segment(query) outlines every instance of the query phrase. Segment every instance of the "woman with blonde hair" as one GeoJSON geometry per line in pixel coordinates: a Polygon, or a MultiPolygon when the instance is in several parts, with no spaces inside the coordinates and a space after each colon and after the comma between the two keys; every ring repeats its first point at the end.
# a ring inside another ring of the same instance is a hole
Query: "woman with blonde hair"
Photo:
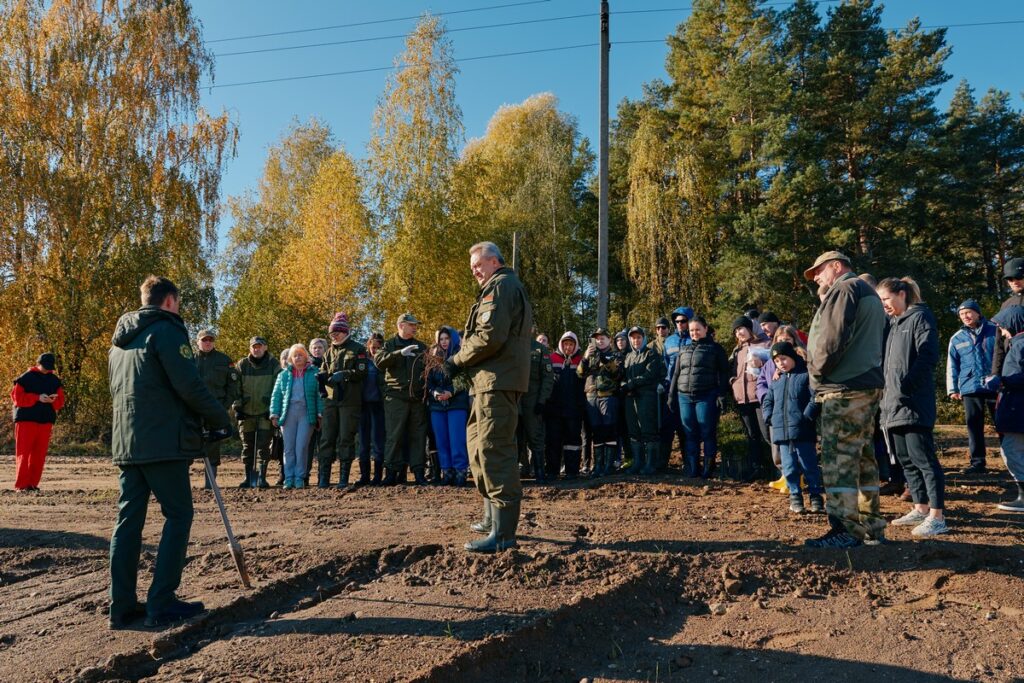
{"type": "Polygon", "coordinates": [[[318,426],[322,416],[324,403],[320,394],[316,366],[312,363],[305,347],[301,344],[295,344],[289,348],[287,356],[288,365],[280,372],[276,380],[271,399],[270,419],[275,428],[280,429],[283,441],[284,479],[284,489],[304,488],[310,433],[318,426]]]}

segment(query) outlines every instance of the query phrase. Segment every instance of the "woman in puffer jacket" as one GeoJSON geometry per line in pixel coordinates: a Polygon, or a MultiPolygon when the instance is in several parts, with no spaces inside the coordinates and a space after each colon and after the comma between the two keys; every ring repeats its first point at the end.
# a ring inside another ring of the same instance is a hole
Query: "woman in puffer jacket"
{"type": "Polygon", "coordinates": [[[889,436],[894,453],[902,465],[914,505],[907,514],[890,522],[895,526],[911,526],[914,537],[931,537],[948,531],[944,516],[944,475],[936,454],[933,437],[936,409],[934,372],[939,356],[937,323],[930,309],[922,302],[919,288],[911,278],[888,278],[879,283],[877,292],[890,319],[885,345],[883,366],[885,385],[880,407],[882,428],[889,436]]]}
{"type": "Polygon", "coordinates": [[[271,397],[270,410],[270,422],[280,430],[283,446],[283,467],[284,489],[304,488],[304,479],[307,469],[307,458],[311,432],[319,425],[323,411],[323,399],[320,394],[316,367],[311,361],[303,344],[296,344],[289,348],[287,358],[288,364],[277,376],[271,397]]]}
{"type": "MultiPolygon", "coordinates": [[[[457,385],[439,366],[429,372],[426,383],[429,414],[437,448],[440,473],[440,483],[446,485],[465,486],[466,474],[469,468],[466,427],[469,408],[469,397],[467,387],[457,385]]],[[[435,334],[435,343],[428,352],[445,361],[460,350],[460,336],[453,328],[445,326],[438,329],[435,334]]]]}

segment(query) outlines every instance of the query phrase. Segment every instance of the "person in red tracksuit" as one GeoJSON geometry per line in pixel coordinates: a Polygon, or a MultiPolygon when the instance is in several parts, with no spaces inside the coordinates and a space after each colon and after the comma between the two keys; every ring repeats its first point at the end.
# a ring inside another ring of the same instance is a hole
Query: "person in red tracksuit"
{"type": "Polygon", "coordinates": [[[21,491],[36,491],[41,478],[52,429],[58,411],[64,406],[65,398],[61,381],[55,373],[55,356],[50,353],[44,353],[37,358],[37,363],[15,380],[11,394],[14,405],[16,467],[15,489],[21,491]]]}

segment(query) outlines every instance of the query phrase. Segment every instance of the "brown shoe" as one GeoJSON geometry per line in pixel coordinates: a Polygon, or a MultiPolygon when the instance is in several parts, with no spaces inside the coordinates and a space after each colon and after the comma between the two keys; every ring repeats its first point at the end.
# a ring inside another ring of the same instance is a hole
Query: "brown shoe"
{"type": "Polygon", "coordinates": [[[900,501],[911,501],[912,497],[908,487],[905,487],[900,497],[900,501]]]}
{"type": "Polygon", "coordinates": [[[896,496],[900,495],[904,490],[904,486],[895,482],[890,481],[882,485],[878,493],[882,496],[890,496],[888,495],[896,496]]]}

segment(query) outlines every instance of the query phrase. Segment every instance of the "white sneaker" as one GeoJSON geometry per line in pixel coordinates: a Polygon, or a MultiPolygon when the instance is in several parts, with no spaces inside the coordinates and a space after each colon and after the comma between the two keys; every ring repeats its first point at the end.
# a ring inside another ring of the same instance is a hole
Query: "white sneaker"
{"type": "Polygon", "coordinates": [[[896,526],[915,526],[915,527],[923,522],[928,518],[926,514],[919,512],[915,508],[903,516],[891,521],[891,525],[896,526]]]}
{"type": "Polygon", "coordinates": [[[926,520],[912,530],[912,535],[916,537],[929,537],[948,532],[949,529],[944,520],[928,517],[926,520]]]}

